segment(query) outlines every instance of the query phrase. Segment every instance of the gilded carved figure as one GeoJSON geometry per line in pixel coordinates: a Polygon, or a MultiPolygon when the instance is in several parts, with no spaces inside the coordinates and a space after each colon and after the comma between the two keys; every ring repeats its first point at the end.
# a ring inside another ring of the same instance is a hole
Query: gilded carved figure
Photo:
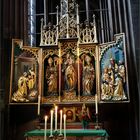
{"type": "Polygon", "coordinates": [[[115,82],[114,87],[115,85],[114,90],[114,95],[113,100],[116,100],[127,99],[126,95],[125,94],[124,88],[125,78],[125,68],[123,64],[123,62],[119,61],[118,66],[118,70],[115,76],[116,78],[115,77],[115,82]]]}
{"type": "Polygon", "coordinates": [[[37,93],[36,89],[35,88],[36,79],[36,75],[33,69],[34,68],[30,68],[27,72],[25,72],[19,77],[18,82],[18,88],[16,92],[15,91],[12,97],[12,101],[17,102],[30,102],[28,101],[33,100],[37,93]]]}
{"type": "Polygon", "coordinates": [[[74,65],[74,56],[69,53],[66,55],[66,61],[64,62],[64,66],[63,69],[64,73],[65,87],[66,92],[67,91],[71,91],[75,90],[77,82],[77,75],[74,65]]]}
{"type": "Polygon", "coordinates": [[[102,79],[102,83],[101,87],[102,93],[103,95],[107,94],[105,95],[110,95],[110,92],[111,90],[109,86],[109,81],[108,68],[105,68],[103,74],[102,79]]]}
{"type": "Polygon", "coordinates": [[[46,73],[47,87],[47,91],[48,95],[57,95],[57,63],[56,59],[55,59],[51,57],[49,57],[48,60],[48,65],[46,69],[46,73]]]}
{"type": "Polygon", "coordinates": [[[34,88],[34,86],[36,82],[36,75],[32,68],[30,70],[29,68],[28,80],[28,84],[29,90],[34,88]]]}
{"type": "Polygon", "coordinates": [[[84,60],[83,69],[83,76],[82,81],[83,85],[82,83],[83,87],[83,95],[91,95],[92,93],[94,82],[95,76],[95,72],[94,67],[91,60],[92,60],[90,56],[88,55],[86,55],[84,60]]]}
{"type": "Polygon", "coordinates": [[[18,90],[15,92],[14,93],[12,97],[12,101],[19,102],[26,102],[30,101],[26,98],[27,96],[28,81],[27,74],[25,71],[22,76],[19,77],[18,82],[18,90]]]}
{"type": "Polygon", "coordinates": [[[121,61],[115,62],[115,59],[111,58],[110,61],[110,63],[107,68],[106,66],[103,70],[102,77],[101,92],[102,90],[102,99],[105,100],[123,100],[127,99],[126,95],[125,94],[124,88],[125,82],[125,68],[122,62],[121,61]]]}

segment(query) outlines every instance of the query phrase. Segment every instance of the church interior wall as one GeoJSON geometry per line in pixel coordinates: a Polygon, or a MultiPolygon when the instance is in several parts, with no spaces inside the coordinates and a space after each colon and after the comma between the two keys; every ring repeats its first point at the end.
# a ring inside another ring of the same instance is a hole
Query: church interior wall
{"type": "MultiPolygon", "coordinates": [[[[26,139],[23,136],[25,131],[31,130],[36,128],[38,122],[37,109],[37,105],[8,105],[9,98],[10,78],[11,54],[12,44],[12,39],[15,38],[23,39],[26,46],[27,40],[27,29],[26,24],[27,24],[24,20],[26,17],[27,13],[25,13],[27,5],[26,0],[21,1],[17,0],[1,0],[0,3],[0,94],[3,106],[0,106],[0,120],[1,118],[0,127],[1,128],[0,133],[0,138],[4,140],[22,140],[26,139]]],[[[139,108],[140,94],[138,90],[138,84],[139,78],[137,75],[136,68],[139,76],[139,58],[140,60],[139,53],[140,52],[139,45],[139,28],[136,24],[140,21],[138,17],[137,19],[139,6],[139,1],[135,0],[135,3],[132,2],[134,0],[129,0],[131,3],[132,11],[132,18],[134,34],[134,38],[135,46],[132,47],[133,43],[132,44],[133,39],[129,37],[132,36],[128,32],[129,39],[127,46],[128,48],[128,59],[129,79],[130,99],[130,103],[109,103],[99,104],[99,121],[103,124],[103,128],[106,129],[110,136],[110,140],[139,140],[139,108]],[[134,66],[136,61],[136,66],[138,67],[134,66]]],[[[48,106],[47,105],[43,107],[45,110],[48,106]]],[[[127,0],[123,0],[126,4],[127,4],[127,0]]],[[[94,106],[90,106],[91,110],[94,106]]],[[[125,23],[122,25],[125,26],[125,23]]],[[[114,29],[115,30],[115,26],[114,29]]]]}

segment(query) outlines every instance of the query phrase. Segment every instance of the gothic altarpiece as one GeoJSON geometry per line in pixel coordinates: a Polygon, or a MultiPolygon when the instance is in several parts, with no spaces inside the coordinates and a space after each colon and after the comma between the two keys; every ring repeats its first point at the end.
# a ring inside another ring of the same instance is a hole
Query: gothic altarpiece
{"type": "MultiPolygon", "coordinates": [[[[41,96],[41,104],[61,104],[66,110],[65,105],[68,104],[71,111],[75,113],[78,108],[84,103],[90,105],[94,104],[95,100],[95,95],[97,95],[98,103],[115,102],[128,102],[129,100],[128,88],[127,69],[126,54],[125,41],[125,37],[124,33],[116,34],[114,37],[114,41],[102,44],[98,44],[97,37],[96,28],[95,15],[93,15],[93,22],[90,23],[86,22],[83,24],[79,24],[79,16],[78,5],[72,0],[70,1],[61,3],[61,7],[60,14],[57,7],[57,21],[56,25],[47,24],[42,19],[41,24],[41,36],[40,47],[36,47],[24,46],[22,40],[17,39],[13,39],[12,42],[13,47],[12,49],[11,72],[10,92],[10,96],[9,100],[10,104],[38,104],[38,96],[41,96]],[[75,108],[74,103],[76,106],[75,108]]],[[[74,121],[76,120],[72,119],[74,121]]]]}
{"type": "Polygon", "coordinates": [[[22,40],[17,39],[13,39],[13,44],[11,73],[10,104],[17,103],[17,104],[24,103],[33,103],[37,102],[38,95],[42,95],[42,103],[54,103],[76,102],[93,103],[95,100],[95,94],[98,94],[98,98],[100,102],[107,102],[128,101],[129,97],[127,83],[127,73],[124,48],[124,34],[119,34],[115,36],[115,41],[99,45],[95,43],[82,44],[78,44],[78,38],[73,39],[59,40],[58,46],[50,46],[39,48],[32,47],[22,45],[22,40]]]}

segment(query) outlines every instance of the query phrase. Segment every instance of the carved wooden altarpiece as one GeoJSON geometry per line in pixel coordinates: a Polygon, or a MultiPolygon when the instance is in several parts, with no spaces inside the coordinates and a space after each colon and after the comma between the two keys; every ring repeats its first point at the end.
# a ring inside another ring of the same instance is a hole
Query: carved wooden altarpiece
{"type": "MultiPolygon", "coordinates": [[[[94,103],[95,99],[95,95],[98,95],[98,101],[102,103],[103,102],[124,102],[122,101],[129,102],[129,95],[127,73],[127,63],[126,58],[125,37],[124,33],[116,34],[114,41],[103,44],[98,44],[97,38],[95,16],[94,14],[92,23],[85,22],[84,24],[79,24],[79,14],[78,7],[73,0],[70,1],[67,1],[67,6],[66,11],[60,10],[60,14],[57,6],[57,12],[56,25],[50,25],[52,24],[44,25],[43,19],[41,22],[41,36],[40,47],[35,47],[23,46],[22,40],[13,39],[13,43],[11,64],[10,97],[9,101],[11,104],[28,103],[38,103],[37,98],[40,94],[42,104],[61,104],[94,103]]],[[[63,7],[63,3],[61,3],[61,7],[63,7]]]]}

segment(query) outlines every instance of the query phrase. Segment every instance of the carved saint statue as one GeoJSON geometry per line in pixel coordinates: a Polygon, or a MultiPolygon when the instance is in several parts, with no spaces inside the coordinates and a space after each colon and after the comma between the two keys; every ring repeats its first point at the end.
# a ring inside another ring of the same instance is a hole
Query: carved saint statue
{"type": "Polygon", "coordinates": [[[118,65],[118,69],[116,74],[115,75],[114,91],[114,95],[113,100],[118,100],[127,99],[127,98],[125,94],[124,88],[125,80],[125,68],[123,64],[123,62],[119,61],[118,65]]]}
{"type": "Polygon", "coordinates": [[[13,94],[12,99],[13,101],[18,102],[27,102],[30,100],[26,99],[27,95],[28,85],[28,79],[27,74],[25,71],[22,76],[21,75],[18,81],[18,90],[13,94]]]}
{"type": "Polygon", "coordinates": [[[112,97],[113,91],[113,80],[112,71],[108,68],[104,68],[102,78],[102,83],[101,87],[102,93],[102,99],[110,99],[112,97]]]}
{"type": "Polygon", "coordinates": [[[84,61],[84,62],[83,66],[84,64],[83,69],[83,81],[82,79],[83,83],[83,95],[91,95],[93,88],[95,76],[95,72],[94,67],[91,61],[91,57],[88,55],[86,55],[84,61]]]}
{"type": "Polygon", "coordinates": [[[36,75],[32,68],[30,70],[29,68],[28,81],[28,85],[29,89],[33,89],[36,81],[36,75]]]}
{"type": "Polygon", "coordinates": [[[65,73],[64,77],[65,75],[65,88],[67,91],[71,91],[75,89],[77,82],[77,76],[74,66],[74,56],[72,54],[68,53],[66,56],[66,60],[64,64],[65,73]]]}
{"type": "Polygon", "coordinates": [[[33,69],[34,68],[30,68],[27,72],[25,72],[19,77],[18,82],[18,88],[16,92],[15,91],[12,97],[12,101],[19,102],[26,102],[33,101],[35,100],[37,95],[37,91],[35,87],[36,79],[36,75],[33,69]]]}
{"type": "Polygon", "coordinates": [[[125,82],[125,68],[122,62],[120,60],[117,64],[114,59],[111,58],[110,61],[110,65],[104,68],[102,78],[102,84],[101,86],[102,96],[101,96],[103,100],[111,100],[109,99],[116,100],[123,100],[127,99],[127,98],[125,94],[124,88],[125,82]]]}
{"type": "Polygon", "coordinates": [[[52,57],[49,57],[48,60],[48,65],[46,71],[46,72],[47,87],[49,87],[47,89],[48,95],[56,95],[57,93],[57,66],[56,61],[55,63],[52,57]]]}

